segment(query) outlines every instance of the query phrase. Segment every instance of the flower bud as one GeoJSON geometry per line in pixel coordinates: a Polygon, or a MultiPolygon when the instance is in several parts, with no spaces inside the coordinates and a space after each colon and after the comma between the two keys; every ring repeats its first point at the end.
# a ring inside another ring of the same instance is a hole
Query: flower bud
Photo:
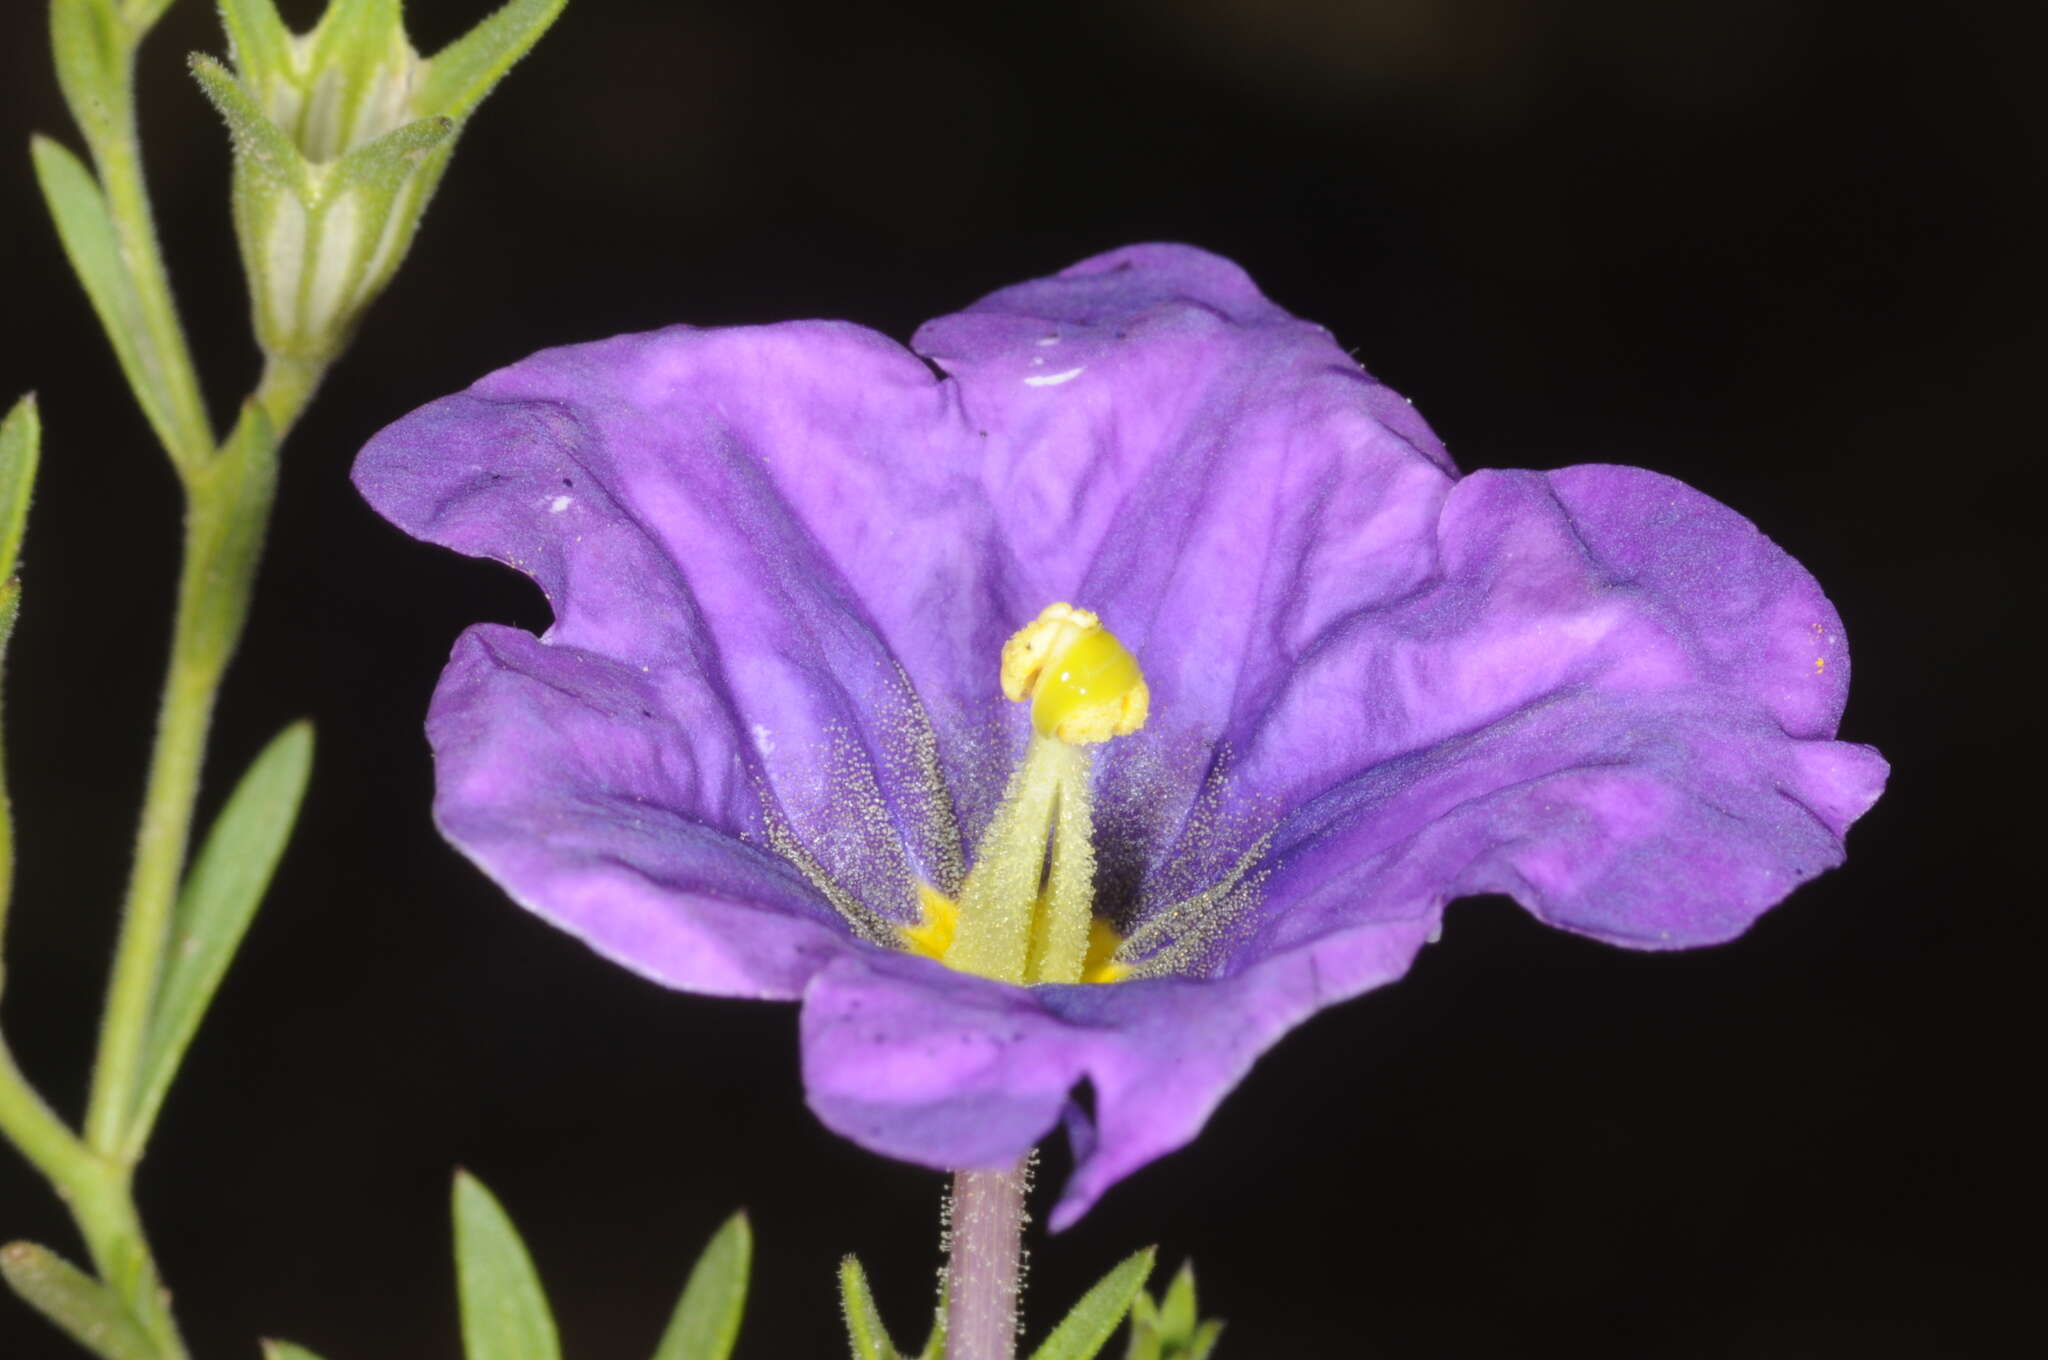
{"type": "Polygon", "coordinates": [[[421,58],[404,33],[398,0],[333,0],[310,33],[293,34],[268,0],[222,0],[234,68],[200,55],[192,59],[193,74],[229,125],[235,148],[233,214],[250,287],[256,334],[267,356],[319,363],[341,350],[365,308],[388,282],[409,246],[465,120],[499,77],[527,51],[558,15],[566,0],[514,0],[433,58],[421,58]]]}

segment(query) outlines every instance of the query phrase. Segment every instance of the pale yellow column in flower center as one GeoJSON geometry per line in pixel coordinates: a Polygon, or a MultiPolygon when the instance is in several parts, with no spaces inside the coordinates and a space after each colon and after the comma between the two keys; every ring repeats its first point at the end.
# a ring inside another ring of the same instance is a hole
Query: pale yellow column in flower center
{"type": "Polygon", "coordinates": [[[1008,699],[1031,703],[1034,736],[980,842],[957,903],[928,890],[920,925],[905,932],[905,947],[940,958],[951,967],[1018,984],[1108,980],[1119,970],[1108,959],[1117,937],[1093,915],[1092,746],[1142,728],[1149,710],[1149,692],[1135,658],[1092,612],[1062,603],[1051,605],[1004,644],[1000,683],[1008,699]]]}

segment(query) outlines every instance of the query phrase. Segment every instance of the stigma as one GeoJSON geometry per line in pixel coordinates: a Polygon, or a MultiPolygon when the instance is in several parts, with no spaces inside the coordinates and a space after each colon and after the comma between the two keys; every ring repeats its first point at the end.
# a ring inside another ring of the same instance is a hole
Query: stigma
{"type": "Polygon", "coordinates": [[[1149,692],[1137,661],[1114,635],[1102,627],[1097,614],[1062,602],[1047,606],[1036,619],[1014,633],[1001,650],[1000,684],[1006,697],[1016,703],[1029,699],[1035,733],[1072,745],[1097,744],[1141,729],[1149,713],[1149,692]]]}
{"type": "Polygon", "coordinates": [[[1029,702],[1033,736],[978,844],[957,899],[922,887],[918,924],[900,931],[902,947],[962,970],[1017,984],[1115,981],[1129,970],[1115,957],[1121,941],[1112,924],[1094,914],[1093,746],[1141,729],[1149,714],[1149,691],[1136,659],[1093,612],[1061,602],[1049,606],[1005,642],[1000,659],[1000,686],[1011,702],[1029,702]]]}

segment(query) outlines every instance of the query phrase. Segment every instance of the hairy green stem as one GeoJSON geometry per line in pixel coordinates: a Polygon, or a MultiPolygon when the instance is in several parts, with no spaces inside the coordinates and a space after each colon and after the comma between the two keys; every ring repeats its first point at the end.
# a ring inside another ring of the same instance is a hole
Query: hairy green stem
{"type": "Polygon", "coordinates": [[[179,582],[177,617],[118,945],[106,1002],[86,1128],[88,1143],[104,1153],[115,1153],[124,1141],[144,1039],[185,857],[207,732],[227,655],[202,622],[214,568],[205,549],[213,516],[195,499],[187,511],[184,563],[179,582]]]}
{"type": "Polygon", "coordinates": [[[248,399],[261,408],[267,420],[273,442],[280,445],[311,399],[332,363],[333,356],[308,361],[273,355],[267,358],[260,383],[248,399]]]}
{"type": "Polygon", "coordinates": [[[115,1291],[163,1360],[185,1360],[186,1354],[136,1212],[125,1169],[95,1154],[49,1109],[20,1071],[4,1041],[0,1039],[0,1130],[53,1186],[70,1210],[101,1279],[115,1291]]]}
{"type": "Polygon", "coordinates": [[[154,1345],[161,1360],[187,1360],[188,1354],[171,1310],[169,1292],[162,1284],[135,1206],[126,1170],[102,1163],[101,1172],[79,1192],[65,1196],[100,1279],[118,1295],[141,1330],[154,1345]]]}
{"type": "Polygon", "coordinates": [[[102,1170],[91,1152],[47,1105],[20,1071],[4,1039],[0,1037],[0,1132],[18,1147],[27,1160],[69,1200],[102,1170]]]}

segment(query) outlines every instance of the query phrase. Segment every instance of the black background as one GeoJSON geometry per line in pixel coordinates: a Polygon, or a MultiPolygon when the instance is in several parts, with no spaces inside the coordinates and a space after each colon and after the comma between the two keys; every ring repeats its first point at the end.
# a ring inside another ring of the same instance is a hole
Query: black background
{"type": "MultiPolygon", "coordinates": [[[[1137,238],[1187,239],[1237,257],[1278,302],[1324,323],[1427,414],[1465,468],[1629,461],[1678,475],[1747,513],[1826,583],[1851,631],[1857,673],[1844,730],[1894,761],[1892,790],[1851,837],[1851,859],[1726,948],[1665,958],[1627,954],[1543,930],[1501,900],[1462,904],[1406,982],[1318,1017],[1261,1063],[1194,1146],[1139,1173],[1032,1261],[1034,1333],[1118,1256],[1149,1240],[1198,1262],[1230,1356],[1864,1357],[2008,1355],[1999,1322],[2039,1281],[2007,1233],[2038,1224],[2020,1094],[2039,1081],[2037,893],[2017,863],[2039,834],[2029,769],[2040,684],[2016,648],[2041,617],[2037,516],[2013,477],[2040,457],[2043,112],[2030,90],[2047,34],[2035,6],[1898,6],[1782,0],[1514,4],[1472,0],[1101,0],[1089,6],[582,0],[473,123],[408,265],[294,439],[250,641],[227,689],[207,805],[279,725],[310,713],[322,743],[305,825],[168,1108],[139,1193],[197,1353],[251,1357],[257,1334],[292,1336],[336,1360],[457,1354],[445,1193],[458,1163],[485,1177],[523,1225],[576,1357],[635,1360],[650,1351],[693,1251],[735,1204],[751,1208],[761,1244],[744,1357],[840,1355],[831,1273],[840,1252],[862,1253],[898,1332],[920,1333],[932,1279],[939,1176],[866,1156],[822,1131],[800,1103],[792,1008],[672,995],[626,975],[510,906],[431,832],[421,713],[453,635],[477,618],[545,625],[539,597],[510,573],[414,544],[372,516],[343,480],[352,452],[382,423],[537,347],[666,323],[846,316],[898,335],[993,288],[1137,238]]],[[[39,388],[48,435],[6,700],[21,861],[4,1021],[23,1063],[67,1113],[78,1110],[162,650],[175,543],[173,487],[42,218],[22,144],[32,128],[74,138],[47,71],[40,4],[0,12],[2,389],[39,388]]],[[[147,157],[182,304],[219,415],[255,375],[226,210],[226,143],[179,58],[225,47],[206,4],[182,0],[143,53],[147,157]]],[[[48,1191],[0,1150],[0,1235],[76,1247],[48,1191]]],[[[39,1319],[0,1297],[0,1356],[69,1355],[39,1319]]],[[[415,1],[414,35],[431,51],[481,12],[483,0],[415,1]]]]}

